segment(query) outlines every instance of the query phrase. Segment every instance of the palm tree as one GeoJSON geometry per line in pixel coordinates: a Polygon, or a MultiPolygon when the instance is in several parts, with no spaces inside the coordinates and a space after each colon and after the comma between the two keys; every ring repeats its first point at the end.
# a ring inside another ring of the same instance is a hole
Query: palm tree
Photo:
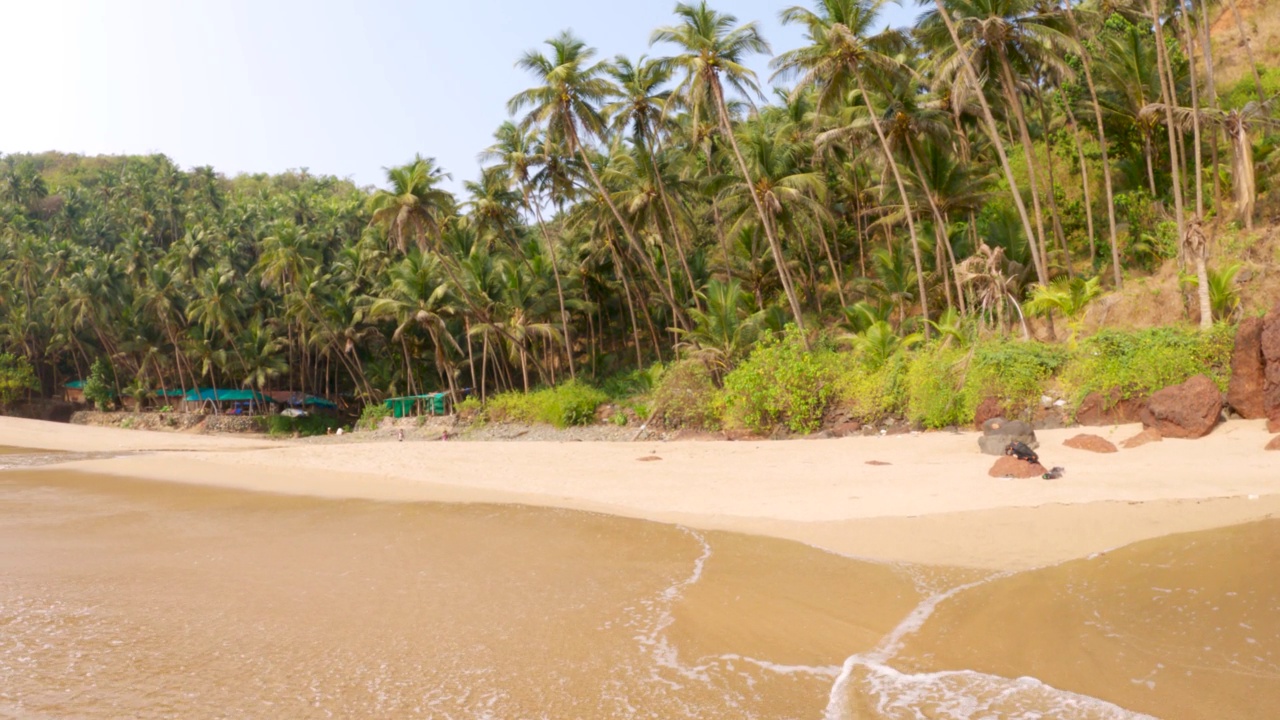
{"type": "MultiPolygon", "coordinates": [[[[582,140],[603,135],[607,123],[596,106],[608,97],[617,94],[613,84],[604,77],[605,63],[591,63],[597,53],[568,30],[545,42],[552,50],[550,57],[531,49],[517,62],[517,66],[531,73],[542,84],[519,93],[508,102],[508,109],[513,115],[529,108],[521,124],[526,128],[539,124],[543,125],[551,142],[563,145],[568,155],[579,158],[600,198],[610,209],[632,249],[641,260],[674,312],[679,313],[678,306],[668,290],[662,287],[656,267],[644,252],[632,229],[623,217],[603,183],[582,140]]],[[[562,313],[564,326],[568,327],[567,314],[562,313]]]]}
{"type": "Polygon", "coordinates": [[[867,88],[866,76],[885,78],[903,72],[905,68],[891,54],[903,45],[903,36],[893,29],[871,34],[885,0],[818,0],[816,12],[797,6],[783,10],[781,17],[784,24],[798,23],[805,26],[809,45],[779,56],[773,64],[781,75],[801,75],[794,93],[814,86],[819,89],[819,107],[833,108],[841,101],[850,87],[856,88],[861,101],[866,107],[874,130],[902,201],[916,268],[920,307],[928,334],[929,311],[924,268],[913,212],[902,176],[867,88]]]}
{"type": "Polygon", "coordinates": [[[683,340],[678,346],[689,349],[691,355],[707,364],[717,379],[722,378],[739,358],[746,353],[757,338],[762,312],[752,312],[750,295],[744,292],[738,280],[732,279],[724,283],[712,279],[702,293],[706,306],[706,311],[696,310],[691,311],[695,327],[681,333],[683,340]]]}
{"type": "Polygon", "coordinates": [[[439,183],[451,177],[438,167],[434,158],[425,158],[419,155],[407,165],[386,170],[387,181],[391,186],[391,190],[379,190],[367,202],[372,215],[371,223],[382,226],[403,254],[411,242],[425,250],[429,240],[438,240],[445,221],[454,211],[454,198],[449,192],[439,187],[439,183]]]}
{"type": "Polygon", "coordinates": [[[753,22],[737,26],[737,17],[710,9],[705,0],[695,6],[678,2],[674,12],[683,21],[678,25],[659,28],[651,36],[651,44],[666,42],[681,48],[684,53],[664,61],[672,67],[685,73],[676,90],[695,115],[703,110],[709,99],[718,118],[722,133],[727,138],[770,245],[795,322],[800,330],[804,329],[802,310],[784,259],[782,248],[771,226],[762,200],[754,188],[755,182],[746,165],[731,123],[731,117],[725,98],[723,83],[727,83],[740,93],[761,96],[754,73],[741,64],[749,53],[770,53],[770,48],[753,22]]]}

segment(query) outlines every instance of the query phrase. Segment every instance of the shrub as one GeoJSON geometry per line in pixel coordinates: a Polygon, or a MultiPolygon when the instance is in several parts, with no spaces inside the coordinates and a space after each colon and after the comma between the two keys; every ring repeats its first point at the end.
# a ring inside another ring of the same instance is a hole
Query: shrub
{"type": "Polygon", "coordinates": [[[7,407],[22,397],[28,392],[39,389],[39,385],[31,365],[25,357],[7,353],[0,353],[0,407],[7,407]]]}
{"type": "Polygon", "coordinates": [[[267,415],[262,418],[265,431],[271,436],[282,437],[289,437],[295,434],[304,437],[326,434],[330,430],[339,428],[343,424],[338,418],[320,415],[310,415],[303,417],[290,417],[282,415],[267,415]]]}
{"type": "Polygon", "coordinates": [[[594,419],[596,410],[600,404],[608,401],[608,397],[604,392],[580,381],[572,380],[557,387],[541,389],[530,393],[510,392],[493,396],[486,405],[484,413],[488,420],[550,424],[559,428],[590,424],[594,419]]]}
{"type": "Polygon", "coordinates": [[[1107,394],[1115,390],[1122,399],[1144,396],[1163,388],[1181,383],[1198,374],[1206,374],[1224,389],[1230,377],[1230,363],[1236,326],[1220,324],[1207,333],[1172,327],[1150,328],[1132,332],[1104,331],[1082,342],[1062,371],[1062,383],[1076,405],[1091,392],[1107,394]]]}
{"type": "Polygon", "coordinates": [[[388,406],[382,403],[372,403],[364,406],[362,410],[360,418],[357,424],[359,427],[370,430],[376,429],[381,423],[383,419],[391,417],[393,413],[392,409],[388,406]]]}
{"type": "Polygon", "coordinates": [[[114,403],[116,394],[114,390],[115,377],[113,368],[105,358],[100,357],[93,363],[89,376],[85,382],[83,390],[85,399],[94,404],[100,412],[109,410],[114,403]]]}
{"type": "Polygon", "coordinates": [[[976,345],[963,383],[964,405],[962,419],[966,422],[972,420],[978,404],[988,397],[995,397],[1012,414],[1019,414],[1035,406],[1052,376],[1068,362],[1068,354],[1062,347],[1035,342],[1025,342],[1003,339],[976,345]]]}
{"type": "Polygon", "coordinates": [[[772,336],[760,343],[746,360],[728,374],[725,380],[726,419],[755,432],[767,433],[782,425],[796,433],[809,433],[817,430],[832,396],[835,371],[835,354],[829,349],[806,351],[801,333],[793,326],[788,326],[782,337],[772,336]]]}
{"type": "Polygon", "coordinates": [[[869,363],[859,356],[838,354],[834,358],[833,402],[852,419],[864,424],[875,424],[889,416],[901,413],[905,405],[904,382],[906,364],[903,353],[897,353],[879,364],[869,363]]]}
{"type": "Polygon", "coordinates": [[[723,404],[719,390],[715,386],[711,372],[702,361],[690,359],[676,362],[664,371],[653,393],[654,419],[666,428],[675,429],[681,428],[713,430],[720,428],[722,420],[723,404]]]}
{"type": "Polygon", "coordinates": [[[912,424],[934,429],[965,423],[965,405],[963,392],[965,351],[933,344],[918,350],[907,363],[906,374],[907,418],[912,424]]]}

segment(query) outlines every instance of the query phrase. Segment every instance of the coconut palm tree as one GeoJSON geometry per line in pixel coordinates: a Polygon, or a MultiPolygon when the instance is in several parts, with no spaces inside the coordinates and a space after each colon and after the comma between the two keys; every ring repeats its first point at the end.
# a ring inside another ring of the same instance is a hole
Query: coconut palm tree
{"type": "Polygon", "coordinates": [[[368,200],[368,207],[372,214],[370,222],[382,226],[400,251],[405,252],[411,242],[425,251],[431,241],[438,241],[446,219],[454,213],[455,202],[451,193],[438,186],[451,176],[438,167],[434,158],[425,158],[419,155],[408,165],[386,169],[387,180],[392,189],[378,191],[368,200]]]}
{"type": "Polygon", "coordinates": [[[922,255],[912,207],[899,169],[871,95],[867,90],[868,77],[888,78],[905,72],[906,68],[893,54],[904,45],[905,38],[895,29],[872,33],[885,0],[818,0],[815,11],[797,6],[783,10],[781,17],[784,24],[804,24],[809,45],[779,56],[772,64],[782,76],[800,76],[795,92],[818,88],[818,107],[830,109],[838,106],[850,89],[856,89],[860,101],[867,109],[870,121],[901,199],[915,263],[921,312],[928,333],[929,309],[922,255]]]}
{"type": "Polygon", "coordinates": [[[684,74],[675,91],[695,114],[710,110],[716,114],[722,134],[728,141],[769,243],[797,327],[803,331],[804,324],[802,309],[785,262],[782,247],[770,224],[764,202],[754,190],[755,180],[749,171],[738,144],[724,90],[725,83],[742,94],[761,96],[755,74],[741,63],[749,54],[770,52],[770,48],[754,23],[739,25],[736,16],[716,12],[702,0],[696,5],[678,3],[674,11],[681,23],[656,29],[651,36],[650,44],[667,43],[675,46],[683,52],[664,61],[672,68],[684,74]]]}

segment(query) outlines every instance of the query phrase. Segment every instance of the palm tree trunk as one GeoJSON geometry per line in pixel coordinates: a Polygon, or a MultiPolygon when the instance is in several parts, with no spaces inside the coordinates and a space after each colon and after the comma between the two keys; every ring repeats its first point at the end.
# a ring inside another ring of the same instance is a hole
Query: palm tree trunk
{"type": "Polygon", "coordinates": [[[844,284],[842,274],[836,261],[829,242],[828,241],[821,219],[816,219],[814,224],[821,244],[830,266],[833,274],[833,282],[835,283],[838,297],[842,307],[846,306],[847,302],[844,291],[844,284]]]}
{"type": "Polygon", "coordinates": [[[953,305],[946,265],[946,257],[941,246],[944,241],[947,229],[947,224],[938,206],[932,191],[927,185],[925,174],[914,143],[909,137],[905,143],[907,147],[917,175],[920,180],[921,188],[925,195],[934,218],[935,242],[938,246],[935,249],[935,261],[941,275],[948,307],[953,305]]]}
{"type": "Polygon", "coordinates": [[[1054,232],[1063,253],[1064,263],[1067,272],[1068,278],[1074,278],[1071,255],[1067,244],[1058,205],[1056,199],[1056,179],[1054,157],[1054,149],[1050,139],[1049,129],[1051,118],[1044,101],[1042,89],[1037,89],[1035,93],[1044,126],[1044,138],[1048,170],[1050,211],[1053,223],[1054,232]]]}
{"type": "Polygon", "coordinates": [[[660,174],[654,154],[655,150],[648,149],[649,143],[645,142],[642,134],[640,152],[649,160],[649,164],[654,176],[654,182],[672,234],[672,240],[676,248],[678,256],[687,279],[690,291],[690,296],[696,308],[701,309],[700,300],[697,293],[696,283],[689,265],[682,240],[681,234],[665,189],[665,185],[660,174]]]}
{"type": "MultiPolygon", "coordinates": [[[[1080,55],[1093,109],[1097,128],[1104,182],[1106,204],[1108,212],[1109,228],[1109,238],[1115,284],[1117,289],[1123,285],[1117,237],[1112,177],[1108,154],[1109,150],[1105,132],[1101,109],[1092,75],[1090,54],[1087,47],[1083,47],[1080,55]]],[[[1071,2],[1065,2],[1066,13],[1076,37],[1080,38],[1080,30],[1075,20],[1071,2]]]]}
{"type": "Polygon", "coordinates": [[[983,85],[961,43],[953,21],[941,0],[934,0],[939,15],[946,25],[957,52],[961,54],[964,72],[979,101],[988,134],[996,151],[1010,189],[1032,251],[1032,259],[1036,269],[1039,281],[1043,284],[1048,284],[1047,270],[1035,244],[1035,237],[1028,214],[1020,193],[1016,179],[1004,148],[994,116],[982,90],[983,85]]]}
{"type": "Polygon", "coordinates": [[[1084,152],[1079,129],[1069,98],[1063,97],[1063,107],[1071,129],[1074,147],[1080,167],[1081,181],[1086,217],[1086,231],[1088,236],[1090,252],[1090,265],[1092,268],[1096,260],[1096,251],[1095,232],[1091,190],[1090,185],[1086,157],[1084,152]]]}
{"type": "Polygon", "coordinates": [[[576,367],[573,348],[572,332],[567,313],[564,293],[557,255],[555,251],[554,244],[543,221],[539,207],[530,200],[529,194],[526,188],[525,195],[525,202],[534,208],[535,215],[544,241],[547,247],[557,291],[558,304],[565,340],[565,351],[569,365],[571,378],[576,378],[576,367]]]}
{"type": "Polygon", "coordinates": [[[1238,10],[1235,0],[1228,0],[1228,4],[1236,23],[1241,43],[1244,47],[1248,64],[1254,79],[1258,102],[1263,102],[1266,98],[1254,58],[1249,38],[1245,30],[1242,18],[1238,10]]]}
{"type": "Polygon", "coordinates": [[[655,266],[636,238],[629,224],[625,221],[599,177],[585,149],[578,141],[575,130],[571,128],[569,140],[571,145],[575,147],[586,169],[601,198],[609,208],[622,230],[633,252],[637,254],[672,310],[674,322],[688,326],[687,319],[671,294],[663,285],[655,266]]]}
{"type": "Polygon", "coordinates": [[[1018,97],[1015,80],[1006,55],[1002,48],[999,54],[1001,72],[1004,80],[1003,87],[1006,101],[1014,111],[1017,127],[1011,131],[1016,133],[1021,142],[1028,171],[1028,181],[1031,188],[1031,195],[1037,234],[1032,242],[1038,241],[1040,252],[1039,256],[1044,265],[1044,275],[1048,277],[1048,252],[1042,210],[1039,197],[1040,189],[1036,168],[1033,145],[1020,98],[1018,97]]]}
{"type": "Polygon", "coordinates": [[[921,251],[909,198],[905,186],[880,122],[879,117],[866,90],[860,73],[854,73],[863,102],[866,106],[883,153],[894,179],[902,201],[912,249],[917,278],[919,296],[924,324],[924,332],[926,339],[931,336],[930,319],[921,251]]]}
{"type": "Polygon", "coordinates": [[[1156,0],[1149,0],[1149,7],[1155,30],[1158,68],[1164,100],[1165,117],[1171,156],[1172,185],[1174,194],[1179,247],[1181,247],[1186,236],[1186,227],[1182,188],[1182,182],[1177,155],[1177,147],[1172,109],[1177,100],[1173,88],[1167,85],[1164,71],[1168,66],[1168,60],[1165,50],[1163,31],[1159,12],[1156,0]]]}
{"type": "Polygon", "coordinates": [[[774,233],[749,171],[736,140],[730,121],[719,78],[714,76],[711,83],[721,127],[728,139],[743,178],[757,211],[772,253],[797,326],[803,333],[804,325],[801,307],[790,276],[781,247],[774,233]]]}
{"type": "MultiPolygon", "coordinates": [[[[1207,9],[1207,0],[1201,0],[1199,7],[1200,11],[1201,43],[1205,63],[1206,85],[1208,107],[1217,109],[1218,104],[1215,83],[1215,78],[1212,47],[1209,32],[1209,27],[1207,9]]],[[[1213,206],[1216,210],[1221,208],[1221,188],[1219,146],[1219,129],[1215,127],[1213,133],[1213,138],[1210,143],[1213,184],[1213,206]]],[[[1195,0],[1187,0],[1193,4],[1195,0]]]]}
{"type": "MultiPolygon", "coordinates": [[[[1195,221],[1202,221],[1204,214],[1201,139],[1200,105],[1195,67],[1195,46],[1190,26],[1190,21],[1185,12],[1179,12],[1180,21],[1179,25],[1182,32],[1188,59],[1188,67],[1192,114],[1193,134],[1193,150],[1195,181],[1195,221]]],[[[1178,0],[1180,11],[1184,10],[1181,0],[1178,0]]]]}

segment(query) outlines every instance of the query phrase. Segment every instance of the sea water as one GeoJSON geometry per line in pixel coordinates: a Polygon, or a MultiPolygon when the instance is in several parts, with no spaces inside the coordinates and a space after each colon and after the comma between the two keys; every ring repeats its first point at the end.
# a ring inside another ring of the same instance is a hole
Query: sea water
{"type": "Polygon", "coordinates": [[[1164,540],[1064,566],[1008,576],[863,562],[793,543],[577,512],[516,507],[312,499],[29,469],[45,461],[31,457],[0,473],[0,718],[388,717],[461,718],[1270,718],[1280,700],[1276,661],[1279,608],[1275,582],[1222,554],[1273,562],[1280,535],[1268,524],[1164,540]]]}

